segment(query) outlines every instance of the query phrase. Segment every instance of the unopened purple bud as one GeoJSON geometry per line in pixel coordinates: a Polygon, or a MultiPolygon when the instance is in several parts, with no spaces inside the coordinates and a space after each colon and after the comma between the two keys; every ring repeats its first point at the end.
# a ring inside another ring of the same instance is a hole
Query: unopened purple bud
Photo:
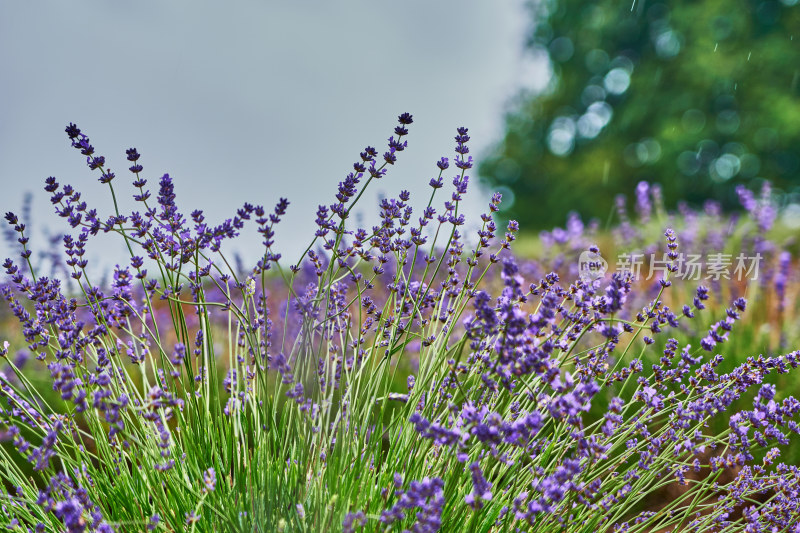
{"type": "Polygon", "coordinates": [[[412,123],[413,123],[413,117],[411,114],[407,113],[402,113],[398,118],[398,122],[401,124],[408,125],[412,123]]]}

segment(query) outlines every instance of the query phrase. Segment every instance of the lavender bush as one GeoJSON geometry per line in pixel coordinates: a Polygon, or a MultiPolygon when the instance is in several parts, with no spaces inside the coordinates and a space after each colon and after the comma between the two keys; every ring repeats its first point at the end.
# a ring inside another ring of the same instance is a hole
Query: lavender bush
{"type": "MultiPolygon", "coordinates": [[[[379,203],[380,223],[369,228],[352,227],[353,209],[370,183],[383,178],[405,148],[411,114],[402,114],[384,153],[368,146],[340,185],[334,202],[318,208],[316,233],[299,259],[287,264],[272,244],[289,203],[282,198],[272,210],[246,203],[232,218],[213,226],[199,210],[183,216],[170,177],[164,174],[152,195],[135,148],[127,151],[138,210],[123,214],[116,199],[116,177],[80,130],[72,124],[65,131],[111,194],[113,209],[104,216],[84,203],[78,190],[48,177],[45,189],[70,228],[62,239],[70,282],[37,272],[25,222],[10,212],[5,216],[21,247],[21,261],[6,259],[3,295],[22,327],[24,343],[9,333],[1,348],[8,368],[0,376],[4,526],[19,531],[628,531],[800,531],[800,471],[780,461],[781,449],[800,428],[794,420],[800,402],[764,380],[798,367],[800,351],[777,356],[719,353],[734,344],[749,310],[742,288],[728,282],[697,286],[676,280],[681,247],[709,245],[718,226],[686,210],[679,220],[660,209],[657,191],[644,184],[638,192],[638,218],[670,223],[660,242],[668,268],[654,283],[644,284],[619,271],[594,280],[581,280],[564,260],[574,248],[599,252],[590,239],[596,235],[573,216],[567,228],[543,236],[549,246],[538,263],[514,259],[509,250],[519,227],[513,220],[499,236],[495,218],[502,198],[494,194],[472,246],[462,233],[466,218],[459,210],[472,166],[467,128],[457,129],[455,158],[438,160],[427,205],[415,216],[407,190],[379,203]],[[88,244],[100,233],[117,234],[130,252],[129,264],[117,266],[107,287],[91,278],[86,257],[88,244]],[[263,255],[252,269],[242,270],[223,251],[249,225],[263,236],[263,255]],[[47,381],[26,359],[22,350],[46,367],[47,381]],[[730,302],[720,310],[709,304],[714,293],[730,302]],[[554,271],[530,278],[546,265],[554,271]]],[[[762,250],[785,288],[791,260],[762,237],[774,217],[763,202],[743,189],[743,200],[755,225],[720,244],[762,250]]],[[[630,224],[624,211],[615,242],[619,248],[646,246],[645,225],[630,224]]],[[[791,332],[777,341],[782,348],[796,340],[791,332]]]]}

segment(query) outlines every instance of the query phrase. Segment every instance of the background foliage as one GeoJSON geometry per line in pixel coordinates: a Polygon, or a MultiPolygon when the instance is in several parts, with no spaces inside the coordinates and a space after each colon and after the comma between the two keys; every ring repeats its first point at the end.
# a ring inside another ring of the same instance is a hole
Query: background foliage
{"type": "Polygon", "coordinates": [[[531,2],[532,29],[527,48],[534,54],[547,54],[554,71],[550,86],[543,94],[519,94],[506,116],[506,135],[478,170],[493,188],[504,187],[514,192],[516,200],[506,215],[519,220],[525,229],[562,223],[568,210],[606,219],[616,194],[631,192],[640,179],[661,183],[668,206],[681,199],[696,203],[711,197],[728,208],[736,206],[735,184],[757,189],[762,178],[771,181],[783,205],[800,199],[797,176],[800,159],[794,150],[800,139],[800,51],[799,47],[800,11],[795,1],[718,0],[665,2],[602,0],[590,3],[579,0],[544,0],[531,2]],[[531,209],[531,205],[546,205],[547,209],[531,209]]]}

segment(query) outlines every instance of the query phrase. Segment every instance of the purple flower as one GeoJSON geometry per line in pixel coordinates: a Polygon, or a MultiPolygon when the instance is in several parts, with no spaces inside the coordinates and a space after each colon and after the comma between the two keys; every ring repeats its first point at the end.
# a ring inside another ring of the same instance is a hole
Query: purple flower
{"type": "Polygon", "coordinates": [[[485,478],[478,462],[473,462],[470,466],[471,475],[473,484],[473,491],[465,497],[465,502],[474,509],[479,509],[483,506],[481,500],[487,501],[491,501],[492,497],[491,489],[492,485],[485,478]]]}
{"type": "Polygon", "coordinates": [[[652,205],[650,201],[650,185],[644,181],[640,181],[636,188],[636,207],[641,223],[646,224],[649,220],[652,209],[652,205]]]}
{"type": "Polygon", "coordinates": [[[356,512],[351,512],[346,514],[342,524],[342,533],[353,533],[365,525],[367,520],[365,515],[361,510],[356,512]]]}
{"type": "Polygon", "coordinates": [[[416,520],[410,530],[415,533],[435,533],[441,529],[441,516],[444,505],[444,482],[439,478],[426,478],[420,481],[412,481],[406,491],[396,490],[397,501],[391,508],[382,512],[380,520],[387,525],[405,518],[405,510],[417,509],[416,520]]]}
{"type": "Polygon", "coordinates": [[[204,472],[203,477],[203,481],[204,485],[203,490],[205,492],[213,492],[216,487],[217,480],[215,471],[213,467],[210,467],[204,472]]]}

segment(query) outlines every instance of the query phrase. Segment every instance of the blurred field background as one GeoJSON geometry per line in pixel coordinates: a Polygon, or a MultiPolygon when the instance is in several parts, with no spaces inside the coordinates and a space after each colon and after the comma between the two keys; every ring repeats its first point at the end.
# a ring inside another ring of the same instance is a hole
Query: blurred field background
{"type": "Polygon", "coordinates": [[[561,225],[568,210],[607,220],[617,194],[631,194],[640,180],[661,183],[666,204],[674,207],[681,200],[697,205],[710,198],[719,201],[727,211],[739,208],[734,186],[741,184],[757,190],[764,179],[772,182],[774,196],[797,229],[800,197],[798,142],[800,138],[800,13],[796,0],[663,2],[605,0],[589,3],[567,0],[534,1],[528,6],[533,23],[526,44],[531,54],[546,58],[554,74],[543,93],[519,93],[510,106],[505,120],[507,132],[494,151],[481,162],[480,173],[491,186],[509,189],[515,200],[506,213],[527,228],[561,225]]]}

